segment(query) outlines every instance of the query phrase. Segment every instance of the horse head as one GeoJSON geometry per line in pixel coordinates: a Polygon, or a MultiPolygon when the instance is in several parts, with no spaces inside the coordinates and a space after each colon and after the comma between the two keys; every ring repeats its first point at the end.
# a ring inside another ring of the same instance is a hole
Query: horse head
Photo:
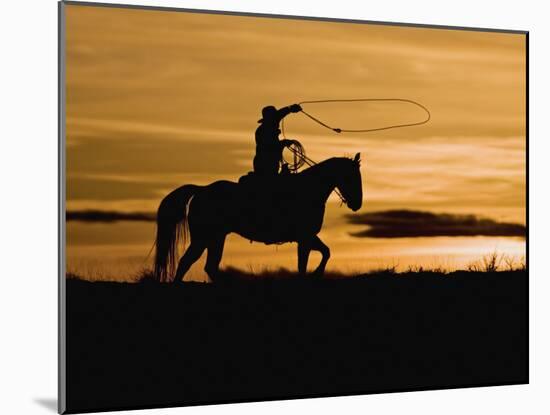
{"type": "Polygon", "coordinates": [[[362,205],[363,194],[362,193],[362,182],[360,168],[360,153],[357,153],[353,159],[345,158],[340,174],[340,177],[336,186],[342,195],[347,206],[354,212],[360,209],[362,205]]]}

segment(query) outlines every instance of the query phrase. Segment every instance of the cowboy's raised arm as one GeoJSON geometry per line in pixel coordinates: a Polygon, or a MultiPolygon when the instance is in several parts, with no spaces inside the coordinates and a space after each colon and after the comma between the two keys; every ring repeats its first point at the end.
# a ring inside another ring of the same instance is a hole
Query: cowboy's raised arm
{"type": "Polygon", "coordinates": [[[294,113],[298,112],[302,110],[301,106],[298,104],[292,104],[292,105],[285,107],[282,108],[277,111],[277,116],[279,122],[281,120],[290,113],[294,113]]]}

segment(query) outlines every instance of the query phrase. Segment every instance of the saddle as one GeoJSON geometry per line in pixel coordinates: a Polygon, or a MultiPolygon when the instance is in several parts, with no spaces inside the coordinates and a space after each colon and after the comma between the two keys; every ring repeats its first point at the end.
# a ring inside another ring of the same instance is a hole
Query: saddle
{"type": "Polygon", "coordinates": [[[241,176],[238,181],[239,184],[244,186],[248,188],[260,187],[264,189],[268,186],[276,186],[277,188],[281,186],[285,186],[291,178],[292,174],[287,171],[284,171],[277,175],[261,175],[250,171],[245,175],[241,176]]]}

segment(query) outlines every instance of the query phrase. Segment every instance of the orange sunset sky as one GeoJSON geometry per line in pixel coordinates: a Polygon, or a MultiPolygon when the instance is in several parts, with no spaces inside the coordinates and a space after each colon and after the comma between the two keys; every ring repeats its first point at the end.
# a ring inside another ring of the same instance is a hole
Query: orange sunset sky
{"type": "MultiPolygon", "coordinates": [[[[429,108],[433,119],[426,125],[371,133],[338,135],[312,122],[302,114],[290,114],[285,123],[287,137],[298,139],[314,161],[361,152],[364,189],[363,212],[395,208],[481,215],[497,220],[525,224],[526,216],[526,42],[525,35],[364,24],[67,5],[66,10],[66,92],[67,210],[155,211],[164,194],[183,183],[206,184],[219,179],[236,180],[251,169],[254,152],[254,133],[262,106],[271,104],[278,107],[306,100],[360,98],[412,98],[429,108]]],[[[508,238],[404,238],[392,241],[352,238],[348,233],[359,230],[341,218],[351,211],[339,206],[335,197],[329,205],[321,238],[333,249],[329,269],[382,266],[394,262],[459,266],[494,249],[520,256],[525,253],[525,240],[508,238]]],[[[144,263],[155,234],[153,223],[85,224],[69,222],[67,229],[68,268],[99,275],[129,272],[144,263]]],[[[333,126],[351,129],[373,128],[422,120],[425,115],[415,107],[400,103],[304,105],[304,109],[333,126]]],[[[295,246],[269,247],[230,237],[222,266],[260,267],[264,265],[295,267],[295,246]]],[[[191,277],[202,279],[200,265],[191,277]]]]}

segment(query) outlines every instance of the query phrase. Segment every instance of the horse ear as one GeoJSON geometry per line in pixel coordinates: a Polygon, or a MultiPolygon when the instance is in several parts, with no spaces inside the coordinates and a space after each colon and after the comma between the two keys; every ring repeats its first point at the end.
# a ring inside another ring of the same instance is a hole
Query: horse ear
{"type": "Polygon", "coordinates": [[[360,162],[360,153],[357,153],[354,158],[355,163],[356,162],[360,162]]]}

